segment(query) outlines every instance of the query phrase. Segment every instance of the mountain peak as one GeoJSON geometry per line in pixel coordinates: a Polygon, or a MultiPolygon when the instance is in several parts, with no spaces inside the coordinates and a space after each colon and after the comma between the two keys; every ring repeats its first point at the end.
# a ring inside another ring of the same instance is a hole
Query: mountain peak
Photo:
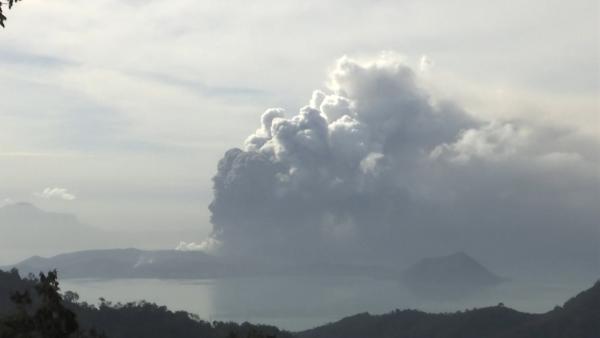
{"type": "Polygon", "coordinates": [[[472,290],[494,285],[502,281],[502,278],[493,273],[475,259],[463,252],[457,252],[446,256],[434,257],[425,258],[405,270],[402,276],[402,281],[408,286],[412,288],[417,288],[427,293],[438,292],[444,293],[445,289],[454,292],[465,290],[472,290]]]}
{"type": "Polygon", "coordinates": [[[462,266],[468,268],[481,268],[485,269],[485,267],[480,263],[472,257],[463,251],[459,251],[445,256],[424,258],[421,262],[417,264],[435,264],[451,266],[458,268],[462,266]]]}
{"type": "Polygon", "coordinates": [[[0,207],[0,211],[6,215],[34,215],[43,213],[44,211],[32,204],[28,202],[16,202],[18,203],[8,204],[0,207]]]}
{"type": "Polygon", "coordinates": [[[17,203],[13,203],[2,206],[0,209],[25,209],[40,210],[40,209],[31,203],[27,202],[15,202],[17,203]]]}

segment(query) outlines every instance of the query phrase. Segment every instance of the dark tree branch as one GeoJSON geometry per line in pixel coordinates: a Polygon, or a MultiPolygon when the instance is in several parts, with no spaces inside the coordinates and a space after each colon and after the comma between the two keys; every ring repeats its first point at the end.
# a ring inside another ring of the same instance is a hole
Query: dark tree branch
{"type": "Polygon", "coordinates": [[[7,4],[8,5],[8,9],[12,9],[12,6],[17,2],[22,1],[20,0],[8,0],[6,1],[0,1],[0,25],[1,27],[5,27],[5,22],[7,19],[7,18],[3,13],[3,6],[4,8],[7,4]]]}

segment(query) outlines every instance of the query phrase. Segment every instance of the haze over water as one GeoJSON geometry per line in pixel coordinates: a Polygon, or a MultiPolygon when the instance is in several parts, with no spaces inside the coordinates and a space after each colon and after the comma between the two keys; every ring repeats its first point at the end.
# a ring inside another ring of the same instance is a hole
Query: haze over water
{"type": "Polygon", "coordinates": [[[563,303],[579,291],[590,286],[592,282],[587,283],[582,281],[570,284],[547,284],[531,282],[509,282],[463,300],[429,300],[418,298],[396,281],[359,277],[329,277],[319,276],[297,277],[278,277],[235,278],[212,280],[169,280],[135,279],[101,280],[80,279],[62,280],[62,290],[77,291],[83,300],[96,305],[100,296],[115,302],[137,301],[142,299],[167,306],[173,310],[183,310],[197,314],[204,320],[234,321],[239,322],[266,323],[290,330],[300,330],[307,329],[351,315],[364,312],[375,314],[385,313],[397,309],[415,309],[434,312],[450,312],[478,307],[494,306],[501,302],[517,310],[537,313],[546,312],[563,303]]]}

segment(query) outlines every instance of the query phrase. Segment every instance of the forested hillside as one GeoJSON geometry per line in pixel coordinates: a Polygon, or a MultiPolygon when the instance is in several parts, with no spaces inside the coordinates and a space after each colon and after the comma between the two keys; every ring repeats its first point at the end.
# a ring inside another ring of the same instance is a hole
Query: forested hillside
{"type": "Polygon", "coordinates": [[[123,304],[110,302],[103,300],[97,305],[78,302],[78,296],[71,292],[57,293],[57,283],[52,272],[47,275],[41,274],[39,278],[21,278],[16,270],[9,272],[0,272],[0,338],[11,338],[18,334],[24,334],[23,337],[47,337],[39,332],[49,326],[63,327],[76,325],[78,330],[67,336],[59,334],[48,338],[86,337],[86,333],[92,330],[111,338],[223,338],[262,338],[273,337],[282,338],[291,337],[291,334],[270,326],[216,322],[211,323],[204,321],[189,313],[181,311],[173,312],[162,306],[145,302],[123,304]],[[56,320],[38,320],[40,314],[48,314],[56,320]],[[25,292],[32,301],[15,301],[25,299],[25,292]],[[75,315],[76,323],[70,321],[71,313],[75,315]],[[52,304],[48,305],[45,299],[53,299],[52,304]]]}
{"type": "Polygon", "coordinates": [[[397,310],[382,315],[358,314],[333,323],[302,332],[290,333],[271,326],[204,321],[192,314],[181,311],[173,312],[162,306],[141,301],[127,304],[113,303],[102,299],[98,305],[80,303],[76,294],[68,291],[60,294],[55,274],[51,272],[38,278],[21,278],[17,271],[0,272],[0,337],[14,337],[15,323],[33,330],[55,326],[62,330],[74,326],[73,335],[55,337],[89,337],[105,336],[112,338],[171,338],[211,338],[232,337],[263,338],[269,337],[330,338],[539,338],[600,338],[600,282],[566,302],[563,306],[543,314],[526,314],[500,305],[451,313],[432,314],[414,310],[397,310]]]}
{"type": "Polygon", "coordinates": [[[301,338],[402,338],[406,337],[415,338],[575,338],[600,338],[600,281],[592,287],[566,302],[563,307],[557,307],[553,310],[544,314],[527,314],[505,307],[501,304],[492,307],[442,314],[432,314],[413,310],[395,311],[382,315],[358,314],[324,326],[298,333],[301,338]]]}

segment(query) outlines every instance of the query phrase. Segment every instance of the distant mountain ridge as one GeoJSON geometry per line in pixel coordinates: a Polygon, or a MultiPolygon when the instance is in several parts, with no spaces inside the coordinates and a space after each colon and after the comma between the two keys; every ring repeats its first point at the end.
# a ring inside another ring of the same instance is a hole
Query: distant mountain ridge
{"type": "Polygon", "coordinates": [[[101,240],[106,237],[103,231],[84,224],[75,216],[70,214],[45,211],[29,203],[21,202],[0,207],[0,246],[3,250],[4,254],[3,260],[26,257],[33,252],[43,255],[57,254],[61,251],[69,251],[80,250],[91,247],[96,247],[101,240]]]}
{"type": "Polygon", "coordinates": [[[403,272],[403,280],[409,283],[425,283],[434,285],[441,284],[489,285],[495,284],[505,279],[495,274],[475,259],[463,252],[458,252],[447,256],[425,258],[414,264],[403,272]]]}
{"type": "Polygon", "coordinates": [[[15,268],[24,273],[35,273],[56,269],[63,278],[99,278],[103,279],[120,278],[195,279],[278,275],[349,275],[374,276],[390,275],[388,271],[377,267],[347,264],[311,263],[270,264],[249,258],[243,259],[233,259],[214,256],[201,251],[154,250],[129,249],[108,249],[79,251],[61,254],[46,258],[38,256],[31,257],[13,265],[6,266],[5,269],[15,268]]]}
{"type": "Polygon", "coordinates": [[[59,217],[70,218],[75,218],[74,216],[67,214],[61,213],[57,213],[44,211],[31,203],[25,202],[15,202],[17,203],[7,204],[1,207],[0,208],[0,215],[24,215],[27,217],[35,217],[36,215],[45,214],[55,215],[59,217]]]}
{"type": "Polygon", "coordinates": [[[16,223],[25,230],[41,230],[45,227],[55,227],[60,230],[77,231],[84,229],[89,231],[91,228],[83,224],[73,215],[65,213],[60,213],[44,211],[31,203],[19,202],[20,203],[11,204],[0,207],[0,229],[7,230],[16,223]]]}
{"type": "Polygon", "coordinates": [[[56,269],[63,278],[205,278],[223,277],[233,272],[234,267],[220,261],[214,257],[199,251],[186,251],[164,250],[149,251],[130,248],[128,249],[91,250],[62,254],[48,258],[34,256],[19,263],[14,266],[24,273],[36,273],[50,269],[56,269]]]}
{"type": "Polygon", "coordinates": [[[39,256],[33,256],[9,267],[15,267],[26,273],[36,273],[56,268],[63,278],[165,278],[169,279],[214,278],[236,276],[269,275],[302,275],[306,274],[321,275],[350,275],[397,279],[410,288],[414,287],[429,288],[443,291],[447,290],[474,289],[495,285],[503,280],[465,253],[458,253],[448,256],[423,259],[402,272],[388,268],[363,265],[320,263],[292,263],[275,265],[250,259],[230,259],[211,255],[201,251],[147,250],[129,249],[108,249],[77,251],[44,258],[39,256]]]}
{"type": "Polygon", "coordinates": [[[2,251],[0,258],[0,266],[14,263],[35,255],[48,257],[68,252],[74,252],[91,248],[102,249],[137,247],[147,249],[175,247],[182,239],[197,238],[203,235],[201,230],[175,227],[166,227],[153,230],[129,227],[125,224],[119,228],[112,228],[112,230],[101,229],[87,224],[74,215],[70,213],[46,211],[30,203],[21,202],[0,207],[0,247],[2,251]]]}
{"type": "Polygon", "coordinates": [[[470,256],[463,252],[459,252],[446,256],[426,258],[412,265],[401,274],[401,281],[405,285],[418,294],[430,298],[460,298],[479,290],[493,286],[506,280],[492,272],[483,265],[470,256]]]}
{"type": "Polygon", "coordinates": [[[303,338],[429,338],[434,337],[447,338],[600,338],[600,280],[589,289],[582,292],[564,304],[544,314],[532,314],[524,313],[505,307],[501,304],[495,306],[452,313],[434,314],[413,310],[398,310],[382,315],[359,314],[345,318],[339,321],[297,333],[296,337],[303,338]]]}

